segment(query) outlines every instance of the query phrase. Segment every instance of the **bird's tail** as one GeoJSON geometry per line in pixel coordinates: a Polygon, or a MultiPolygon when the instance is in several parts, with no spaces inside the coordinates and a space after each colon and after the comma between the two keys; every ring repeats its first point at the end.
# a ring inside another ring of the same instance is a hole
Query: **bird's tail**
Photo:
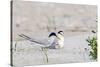
{"type": "Polygon", "coordinates": [[[18,35],[23,38],[32,42],[34,42],[38,44],[40,45],[38,46],[45,47],[43,44],[43,43],[37,41],[23,34],[18,35]]]}

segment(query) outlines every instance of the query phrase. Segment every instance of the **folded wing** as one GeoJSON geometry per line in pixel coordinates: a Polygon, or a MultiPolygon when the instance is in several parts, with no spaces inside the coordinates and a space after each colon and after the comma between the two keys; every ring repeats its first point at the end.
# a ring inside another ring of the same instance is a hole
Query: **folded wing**
{"type": "Polygon", "coordinates": [[[42,47],[45,47],[50,46],[50,41],[49,41],[46,39],[40,41],[29,37],[27,35],[21,34],[19,36],[25,39],[31,41],[29,42],[33,42],[37,44],[42,47]]]}

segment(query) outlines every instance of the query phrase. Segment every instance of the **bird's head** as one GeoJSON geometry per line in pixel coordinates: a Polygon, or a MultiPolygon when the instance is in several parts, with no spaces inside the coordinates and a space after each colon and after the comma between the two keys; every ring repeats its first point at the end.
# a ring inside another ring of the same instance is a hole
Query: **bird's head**
{"type": "Polygon", "coordinates": [[[58,31],[58,33],[57,37],[59,40],[63,40],[64,39],[64,35],[63,31],[58,31]]]}
{"type": "Polygon", "coordinates": [[[58,37],[57,36],[55,32],[51,32],[49,36],[49,37],[54,36],[58,37]]]}
{"type": "Polygon", "coordinates": [[[63,31],[58,31],[58,34],[63,35],[64,35],[63,31]]]}

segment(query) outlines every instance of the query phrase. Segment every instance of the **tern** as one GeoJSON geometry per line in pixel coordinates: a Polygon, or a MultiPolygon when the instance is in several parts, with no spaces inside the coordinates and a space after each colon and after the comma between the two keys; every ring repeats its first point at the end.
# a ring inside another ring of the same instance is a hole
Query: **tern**
{"type": "Polygon", "coordinates": [[[46,40],[45,38],[45,42],[41,41],[38,41],[34,39],[27,36],[28,35],[20,34],[19,36],[25,39],[35,43],[42,47],[46,48],[53,49],[63,48],[64,44],[64,35],[63,31],[58,31],[57,35],[55,32],[51,32],[48,37],[50,39],[46,40]]]}

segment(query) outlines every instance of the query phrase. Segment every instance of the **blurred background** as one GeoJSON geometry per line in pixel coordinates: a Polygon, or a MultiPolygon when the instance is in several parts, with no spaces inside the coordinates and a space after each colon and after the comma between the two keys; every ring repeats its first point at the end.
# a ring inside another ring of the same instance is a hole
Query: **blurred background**
{"type": "Polygon", "coordinates": [[[41,2],[37,3],[39,2],[23,1],[14,1],[13,4],[13,19],[12,17],[13,23],[13,40],[20,40],[20,37],[17,35],[22,33],[34,38],[37,37],[42,37],[40,36],[48,37],[49,33],[55,31],[53,32],[58,32],[60,30],[64,31],[65,36],[69,36],[80,35],[86,33],[91,33],[92,30],[96,31],[97,29],[97,6],[95,5],[82,5],[68,4],[58,3],[60,4],[52,3],[41,2]]]}

